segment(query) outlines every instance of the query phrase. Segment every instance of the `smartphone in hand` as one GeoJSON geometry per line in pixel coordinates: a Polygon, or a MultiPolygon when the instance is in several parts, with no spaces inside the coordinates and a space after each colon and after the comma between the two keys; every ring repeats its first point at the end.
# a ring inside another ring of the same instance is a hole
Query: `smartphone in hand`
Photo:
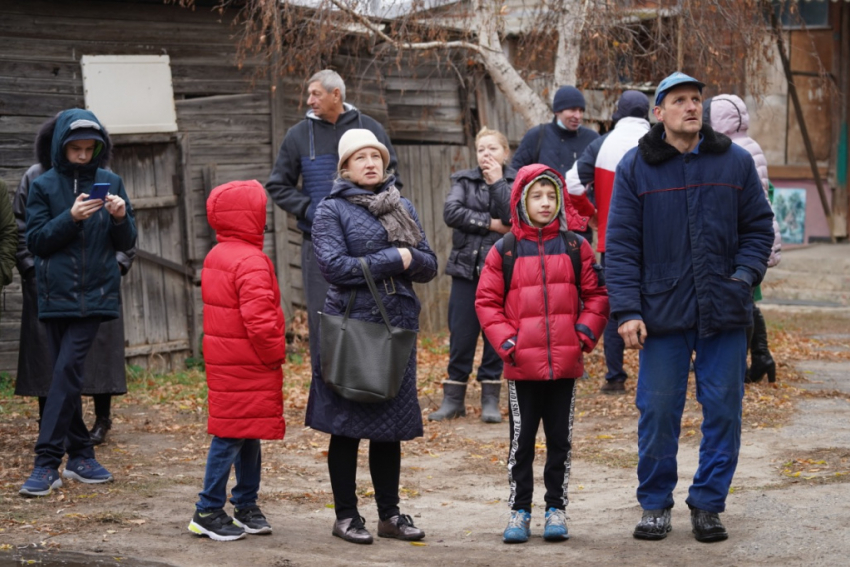
{"type": "Polygon", "coordinates": [[[92,191],[89,195],[87,200],[97,199],[101,200],[105,200],[108,193],[110,187],[110,183],[94,183],[92,191]]]}

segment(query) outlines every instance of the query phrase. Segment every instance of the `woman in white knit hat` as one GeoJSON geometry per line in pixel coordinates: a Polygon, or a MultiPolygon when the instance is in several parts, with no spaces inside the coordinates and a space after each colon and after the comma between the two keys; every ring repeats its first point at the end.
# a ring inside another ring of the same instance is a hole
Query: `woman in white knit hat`
{"type": "MultiPolygon", "coordinates": [[[[436,256],[430,248],[412,203],[400,195],[394,184],[395,178],[386,169],[390,159],[387,149],[368,129],[354,129],[346,132],[339,141],[338,178],[329,196],[322,201],[315,214],[312,235],[315,254],[319,267],[330,285],[323,312],[330,315],[342,315],[346,310],[352,290],[357,293],[349,317],[381,324],[382,317],[365,281],[358,258],[365,258],[376,283],[380,297],[393,326],[417,331],[420,304],[411,284],[428,282],[437,275],[436,256]]],[[[373,540],[357,507],[356,482],[357,453],[361,439],[369,439],[369,463],[378,511],[377,536],[412,541],[422,539],[425,535],[399,508],[401,442],[423,435],[423,427],[416,387],[416,350],[414,346],[398,395],[391,400],[377,403],[360,403],[341,398],[323,382],[320,364],[314,365],[306,418],[306,425],[331,435],[328,453],[328,463],[336,516],[332,534],[349,542],[367,544],[373,540]]]]}

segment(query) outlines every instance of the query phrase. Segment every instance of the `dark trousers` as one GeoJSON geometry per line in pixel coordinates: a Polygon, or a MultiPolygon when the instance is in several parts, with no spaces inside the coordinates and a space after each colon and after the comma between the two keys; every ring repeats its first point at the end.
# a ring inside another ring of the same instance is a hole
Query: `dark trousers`
{"type": "Polygon", "coordinates": [[[325,301],[330,284],[326,281],[319,268],[314,253],[312,240],[307,237],[303,241],[301,249],[302,283],[307,307],[309,336],[309,343],[311,362],[313,368],[317,367],[320,344],[319,336],[320,330],[320,317],[318,312],[323,310],[325,301]]]}
{"type": "MultiPolygon", "coordinates": [[[[332,435],[328,452],[328,465],[337,519],[355,518],[360,515],[357,508],[356,481],[357,457],[360,439],[332,435]]],[[[385,520],[399,514],[399,493],[401,450],[400,442],[383,442],[369,441],[369,466],[380,520],[385,520]]]]}
{"type": "Polygon", "coordinates": [[[508,380],[509,396],[511,441],[508,462],[508,476],[510,488],[509,504],[513,510],[531,511],[533,492],[533,465],[537,430],[542,419],[546,442],[547,454],[544,469],[545,498],[546,508],[565,509],[568,503],[568,487],[571,465],[571,443],[575,400],[574,395],[575,380],[571,379],[536,381],[508,380]]]}
{"type": "Polygon", "coordinates": [[[450,349],[448,369],[448,380],[466,383],[472,371],[477,343],[479,335],[484,339],[482,362],[478,367],[477,381],[488,380],[500,380],[503,368],[503,362],[483,333],[475,309],[475,299],[479,278],[468,280],[453,276],[449,302],[448,321],[450,336],[450,349]]]}
{"type": "MultiPolygon", "coordinates": [[[[627,375],[624,370],[624,354],[625,344],[618,332],[618,322],[613,318],[609,318],[608,322],[604,330],[604,341],[603,341],[607,370],[605,377],[606,381],[618,381],[623,382],[627,379],[627,375]]],[[[605,266],[605,253],[601,254],[601,262],[604,269],[605,266]]]]}
{"type": "Polygon", "coordinates": [[[66,450],[70,458],[93,458],[94,454],[89,433],[82,418],[81,394],[85,359],[97,333],[101,318],[63,318],[46,320],[48,346],[53,363],[53,372],[51,386],[47,397],[35,451],[35,466],[58,469],[66,450]]]}

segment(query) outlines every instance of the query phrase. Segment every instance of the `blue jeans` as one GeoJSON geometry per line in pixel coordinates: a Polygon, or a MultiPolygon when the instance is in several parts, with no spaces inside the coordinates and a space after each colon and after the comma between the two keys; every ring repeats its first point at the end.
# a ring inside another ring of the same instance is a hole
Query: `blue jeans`
{"type": "Polygon", "coordinates": [[[213,436],[208,455],[203,489],[195,506],[199,512],[210,512],[224,507],[227,497],[227,482],[230,475],[231,467],[235,467],[236,484],[233,488],[231,502],[237,508],[242,508],[256,504],[261,476],[261,454],[260,439],[236,439],[213,436]]]}
{"type": "Polygon", "coordinates": [[[742,421],[742,404],[746,363],[746,331],[742,328],[701,338],[693,331],[664,335],[649,335],[640,356],[636,401],[640,414],[638,429],[639,458],[637,499],[644,510],[661,509],[673,506],[673,492],[678,480],[676,458],[688,383],[689,365],[693,351],[699,352],[694,362],[697,400],[703,409],[702,438],[699,451],[699,464],[686,500],[689,506],[716,513],[725,511],[725,502],[737,464],[740,446],[742,421]]]}

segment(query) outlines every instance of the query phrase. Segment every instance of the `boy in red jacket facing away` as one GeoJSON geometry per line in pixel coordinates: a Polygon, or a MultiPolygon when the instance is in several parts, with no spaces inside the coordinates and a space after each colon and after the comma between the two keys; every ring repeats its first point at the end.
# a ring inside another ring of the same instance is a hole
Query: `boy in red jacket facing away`
{"type": "Polygon", "coordinates": [[[243,538],[247,534],[269,534],[272,530],[256,503],[260,483],[261,465],[260,439],[282,439],[285,431],[282,391],[282,366],[286,355],[285,328],[279,288],[272,262],[263,252],[267,197],[263,187],[256,181],[236,181],[215,188],[207,201],[207,216],[210,226],[215,230],[218,243],[205,258],[202,274],[202,295],[204,306],[204,328],[203,349],[209,393],[208,398],[209,411],[208,432],[213,435],[208,455],[204,484],[189,531],[219,541],[230,541],[243,538]],[[233,519],[224,512],[230,469],[235,466],[236,485],[232,489],[233,519]]]}
{"type": "Polygon", "coordinates": [[[554,170],[538,163],[521,168],[516,176],[511,195],[512,233],[496,243],[487,256],[476,295],[476,310],[487,338],[505,361],[504,375],[508,383],[511,439],[508,463],[511,517],[503,535],[504,543],[524,543],[530,536],[530,515],[533,491],[533,463],[537,430],[542,418],[547,447],[547,457],[544,469],[546,517],[543,539],[560,542],[569,538],[566,522],[567,489],[570,471],[575,379],[583,375],[583,353],[593,350],[606,325],[610,308],[601,269],[588,242],[568,230],[568,219],[578,215],[564,195],[564,179],[554,170]]]}

